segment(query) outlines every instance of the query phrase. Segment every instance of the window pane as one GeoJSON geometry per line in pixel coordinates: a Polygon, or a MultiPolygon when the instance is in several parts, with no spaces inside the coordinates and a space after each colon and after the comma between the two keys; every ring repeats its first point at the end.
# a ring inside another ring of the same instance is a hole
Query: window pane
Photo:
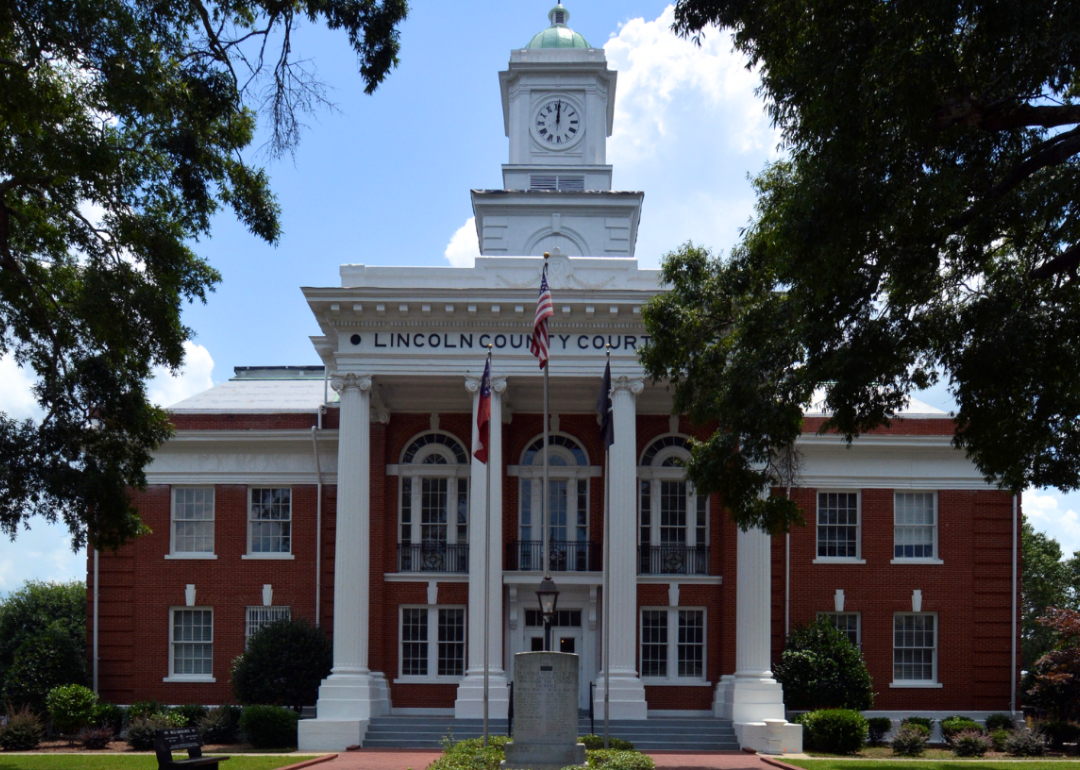
{"type": "Polygon", "coordinates": [[[894,681],[934,681],[934,665],[936,652],[935,619],[933,615],[911,614],[894,616],[894,681]]]}
{"type": "Polygon", "coordinates": [[[246,608],[245,639],[246,643],[260,628],[279,620],[287,620],[291,618],[291,608],[287,606],[255,606],[246,608]]]}
{"type": "Polygon", "coordinates": [[[214,549],[214,487],[203,488],[174,488],[173,493],[173,553],[212,553],[214,549]]]}
{"type": "Polygon", "coordinates": [[[439,638],[438,661],[438,675],[461,676],[464,672],[465,640],[465,613],[463,609],[439,609],[438,614],[438,632],[439,638]]]}
{"type": "Polygon", "coordinates": [[[687,507],[687,484],[682,481],[660,481],[660,539],[662,545],[684,545],[686,541],[687,507]]]}
{"type": "Polygon", "coordinates": [[[427,610],[418,608],[403,608],[401,636],[402,644],[402,675],[415,675],[422,676],[428,674],[427,657],[428,652],[427,615],[427,610]]]}
{"type": "Polygon", "coordinates": [[[858,493],[818,493],[818,522],[817,533],[819,557],[858,558],[858,493]]]}
{"type": "Polygon", "coordinates": [[[421,537],[423,542],[428,543],[434,542],[447,543],[448,503],[448,478],[421,478],[421,537]]]}
{"type": "Polygon", "coordinates": [[[642,612],[641,641],[642,639],[641,660],[642,676],[651,676],[662,677],[667,676],[667,611],[647,610],[642,612]]]}
{"type": "Polygon", "coordinates": [[[177,675],[212,675],[212,610],[173,610],[173,673],[177,675]]]}
{"type": "Polygon", "coordinates": [[[286,488],[282,489],[268,489],[252,488],[251,493],[251,508],[249,513],[252,553],[291,553],[291,490],[286,488]]]}
{"type": "Polygon", "coordinates": [[[935,558],[934,547],[936,526],[935,515],[935,493],[896,493],[894,497],[894,558],[935,558]]]}
{"type": "Polygon", "coordinates": [[[678,671],[679,677],[704,677],[704,613],[699,610],[679,610],[678,671]]]}

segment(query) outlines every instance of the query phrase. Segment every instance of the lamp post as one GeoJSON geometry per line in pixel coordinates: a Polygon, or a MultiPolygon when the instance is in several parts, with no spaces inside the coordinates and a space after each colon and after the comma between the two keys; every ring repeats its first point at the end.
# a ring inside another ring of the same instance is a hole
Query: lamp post
{"type": "Polygon", "coordinates": [[[551,623],[556,609],[559,592],[550,575],[545,575],[536,593],[539,602],[544,624],[544,652],[551,652],[551,623]]]}

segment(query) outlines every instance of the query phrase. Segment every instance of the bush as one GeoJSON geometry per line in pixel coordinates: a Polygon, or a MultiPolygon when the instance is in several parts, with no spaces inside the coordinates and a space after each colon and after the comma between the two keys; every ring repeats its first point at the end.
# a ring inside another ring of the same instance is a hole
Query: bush
{"type": "Polygon", "coordinates": [[[1046,742],[1044,736],[1036,730],[1029,728],[1023,728],[1012,733],[1006,742],[1005,749],[1008,754],[1018,757],[1035,756],[1044,756],[1046,749],[1046,742]]]}
{"type": "Polygon", "coordinates": [[[286,708],[270,705],[251,705],[243,708],[238,725],[253,747],[266,749],[289,748],[297,746],[297,725],[299,718],[298,713],[286,708]]]}
{"type": "Polygon", "coordinates": [[[160,730],[185,726],[186,722],[181,715],[165,714],[160,712],[147,717],[137,717],[130,719],[127,728],[127,744],[136,751],[148,751],[153,750],[156,730],[160,730]]]}
{"type": "Polygon", "coordinates": [[[212,709],[197,723],[203,742],[207,744],[226,744],[238,742],[239,722],[241,711],[240,707],[229,705],[222,705],[212,709]]]}
{"type": "Polygon", "coordinates": [[[780,660],[773,668],[775,678],[783,687],[785,704],[788,709],[844,709],[865,710],[873,706],[873,684],[861,653],[845,634],[838,631],[828,620],[820,619],[810,625],[794,629],[788,636],[785,649],[780,660]]]}
{"type": "Polygon", "coordinates": [[[953,716],[942,720],[941,724],[942,736],[947,744],[951,745],[954,737],[963,732],[982,732],[980,725],[972,719],[961,716],[953,716]]]}
{"type": "Polygon", "coordinates": [[[94,717],[94,710],[98,700],[97,695],[87,687],[74,684],[54,688],[47,694],[46,703],[50,719],[54,728],[62,734],[71,735],[92,724],[94,717]]]}
{"type": "Polygon", "coordinates": [[[6,672],[3,688],[3,699],[17,705],[26,705],[36,712],[43,713],[47,710],[46,701],[47,694],[56,687],[71,684],[86,685],[90,683],[85,661],[85,645],[74,641],[66,628],[57,626],[47,628],[24,641],[15,651],[12,663],[6,672]]]}
{"type": "Polygon", "coordinates": [[[316,702],[321,681],[329,675],[332,665],[332,644],[322,631],[302,619],[276,621],[259,629],[250,639],[246,652],[236,658],[232,665],[233,692],[237,700],[244,705],[273,705],[286,706],[298,712],[302,707],[316,702]]]}
{"type": "Polygon", "coordinates": [[[168,711],[167,707],[163,704],[155,700],[148,700],[146,701],[137,701],[133,703],[127,708],[125,716],[127,721],[131,721],[137,718],[145,719],[157,714],[163,714],[168,711]]]}
{"type": "Polygon", "coordinates": [[[1059,640],[1055,647],[1035,662],[1033,679],[1028,695],[1028,704],[1045,709],[1055,720],[1066,721],[1080,718],[1080,611],[1061,608],[1050,608],[1045,616],[1038,619],[1038,623],[1054,632],[1059,640]]]}
{"type": "Polygon", "coordinates": [[[186,720],[185,726],[197,726],[201,720],[208,714],[208,710],[206,706],[195,704],[189,704],[171,707],[168,711],[169,713],[182,715],[186,720]]]}
{"type": "Polygon", "coordinates": [[[878,746],[883,744],[885,737],[892,728],[892,720],[887,717],[875,717],[867,719],[868,727],[868,741],[871,746],[878,746]]]}
{"type": "Polygon", "coordinates": [[[800,714],[795,720],[804,727],[804,744],[809,748],[819,751],[838,754],[848,754],[857,753],[865,745],[868,733],[868,722],[858,711],[843,709],[825,709],[800,714]]]}
{"type": "MultiPolygon", "coordinates": [[[[579,742],[583,743],[588,751],[604,750],[604,741],[603,736],[592,734],[588,734],[579,738],[579,742]]],[[[629,741],[609,736],[608,745],[609,750],[634,750],[634,745],[629,741]]]]}
{"type": "Polygon", "coordinates": [[[605,770],[654,770],[655,762],[648,756],[637,751],[631,750],[600,749],[588,752],[587,757],[588,766],[592,770],[596,770],[601,767],[605,770]]]}
{"type": "Polygon", "coordinates": [[[1011,736],[1011,732],[1003,728],[996,728],[990,733],[990,737],[994,751],[1001,752],[1005,752],[1007,742],[1011,736]]]}
{"type": "Polygon", "coordinates": [[[5,724],[0,725],[0,748],[6,751],[29,751],[37,748],[45,733],[45,729],[41,722],[40,718],[26,706],[17,711],[8,710],[5,724]]]}
{"type": "Polygon", "coordinates": [[[124,709],[116,705],[105,702],[99,702],[94,706],[92,724],[97,727],[107,727],[111,729],[114,734],[118,734],[122,731],[125,718],[125,713],[124,709]]]}
{"type": "Polygon", "coordinates": [[[958,757],[982,757],[992,746],[991,739],[983,734],[981,730],[964,730],[953,735],[950,742],[953,753],[958,757]]]}
{"type": "Polygon", "coordinates": [[[1065,743],[1072,743],[1080,739],[1080,725],[1072,722],[1057,720],[1048,720],[1040,723],[1037,728],[1044,736],[1049,748],[1059,751],[1063,749],[1065,743]]]}
{"type": "Polygon", "coordinates": [[[114,733],[112,729],[108,727],[89,727],[81,729],[76,739],[83,748],[91,750],[99,750],[107,748],[109,744],[113,739],[114,733]]]}
{"type": "Polygon", "coordinates": [[[911,757],[921,756],[926,751],[929,735],[929,728],[924,725],[915,723],[903,724],[893,737],[890,743],[893,753],[898,756],[911,757]]]}
{"type": "Polygon", "coordinates": [[[510,740],[504,736],[490,736],[488,748],[483,748],[481,739],[470,739],[454,742],[452,736],[443,738],[444,754],[428,767],[428,770],[499,770],[500,763],[504,758],[504,745],[510,740]]]}
{"type": "Polygon", "coordinates": [[[986,730],[991,733],[997,730],[1002,729],[1008,731],[1012,731],[1015,727],[1015,721],[1012,715],[1004,713],[996,713],[988,716],[985,721],[986,730]]]}
{"type": "Polygon", "coordinates": [[[928,739],[932,732],[933,719],[923,717],[909,716],[901,721],[901,727],[908,726],[915,726],[920,728],[924,728],[924,733],[928,739]]]}

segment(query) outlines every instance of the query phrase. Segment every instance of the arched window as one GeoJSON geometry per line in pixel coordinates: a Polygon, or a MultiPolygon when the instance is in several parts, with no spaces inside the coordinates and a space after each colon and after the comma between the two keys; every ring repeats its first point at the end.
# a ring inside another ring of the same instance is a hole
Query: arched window
{"type": "Polygon", "coordinates": [[[657,438],[644,451],[639,468],[640,487],[639,526],[639,573],[708,574],[708,501],[705,495],[698,496],[685,477],[685,464],[689,460],[691,447],[689,440],[683,436],[670,435],[657,438]]]}
{"type": "Polygon", "coordinates": [[[469,455],[457,439],[445,433],[429,432],[416,437],[403,452],[399,468],[400,482],[399,529],[399,568],[401,572],[414,571],[468,572],[468,480],[470,468],[469,455]]]}
{"type": "MultiPolygon", "coordinates": [[[[589,541],[588,486],[591,469],[586,452],[574,438],[560,434],[549,434],[548,469],[549,484],[548,511],[550,556],[548,565],[552,571],[576,570],[587,571],[593,561],[600,562],[591,552],[589,541]]],[[[543,438],[539,437],[530,443],[524,451],[518,472],[520,487],[518,570],[542,570],[541,494],[543,473],[543,438]]]]}

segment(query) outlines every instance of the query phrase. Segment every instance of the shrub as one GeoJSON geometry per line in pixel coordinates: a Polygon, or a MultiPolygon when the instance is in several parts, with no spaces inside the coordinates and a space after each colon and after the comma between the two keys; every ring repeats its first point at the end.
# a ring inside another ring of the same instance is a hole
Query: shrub
{"type": "Polygon", "coordinates": [[[320,682],[329,675],[332,665],[332,644],[322,631],[302,619],[276,621],[261,628],[250,638],[246,652],[236,658],[232,665],[232,680],[234,696],[242,705],[285,705],[298,713],[302,707],[316,702],[320,682]]]}
{"type": "Polygon", "coordinates": [[[125,716],[129,722],[137,718],[148,718],[155,714],[163,714],[168,711],[167,707],[155,700],[148,700],[146,701],[137,701],[133,703],[127,708],[125,716]]]}
{"type": "Polygon", "coordinates": [[[901,721],[901,727],[908,726],[914,726],[918,728],[922,728],[926,737],[929,738],[932,733],[932,727],[934,720],[923,717],[909,716],[901,721]]]}
{"type": "Polygon", "coordinates": [[[94,709],[98,701],[97,695],[90,689],[80,685],[74,684],[53,688],[48,694],[46,700],[49,716],[54,728],[62,734],[73,735],[82,729],[92,724],[94,717],[94,709]]]}
{"type": "Polygon", "coordinates": [[[299,718],[298,713],[286,708],[270,705],[252,705],[243,707],[239,722],[240,729],[247,737],[249,743],[256,748],[288,748],[297,746],[297,725],[299,718]]]}
{"type": "Polygon", "coordinates": [[[81,729],[76,739],[83,748],[91,750],[99,750],[107,748],[109,744],[113,739],[114,733],[112,729],[108,727],[89,727],[81,729]]]}
{"type": "Polygon", "coordinates": [[[1072,722],[1057,720],[1048,720],[1040,723],[1037,728],[1044,736],[1049,748],[1060,751],[1064,748],[1064,744],[1076,742],[1080,737],[1080,725],[1072,722]]]}
{"type": "Polygon", "coordinates": [[[130,719],[127,728],[127,743],[133,749],[139,751],[148,751],[153,750],[156,731],[166,729],[185,726],[186,722],[181,715],[166,714],[158,712],[148,717],[137,717],[130,719]]]}
{"type": "Polygon", "coordinates": [[[843,709],[824,709],[800,714],[796,721],[804,726],[804,742],[809,749],[838,754],[852,754],[862,749],[866,742],[868,731],[868,722],[858,711],[843,709]]]}
{"type": "Polygon", "coordinates": [[[41,722],[40,718],[26,706],[17,711],[8,710],[5,724],[0,725],[0,748],[6,751],[28,751],[37,748],[45,733],[45,729],[41,722]]]}
{"type": "Polygon", "coordinates": [[[1044,736],[1036,730],[1024,727],[1012,733],[1006,742],[1005,749],[1008,754],[1018,757],[1033,756],[1044,756],[1046,749],[1046,742],[1044,736]]]}
{"type": "Polygon", "coordinates": [[[1055,719],[1063,721],[1080,718],[1080,611],[1075,610],[1050,608],[1044,617],[1038,619],[1039,624],[1053,631],[1059,640],[1054,648],[1035,662],[1033,681],[1028,694],[1028,703],[1046,709],[1055,719]]]}
{"type": "Polygon", "coordinates": [[[774,667],[774,676],[783,686],[785,705],[790,709],[870,709],[873,704],[872,682],[861,653],[845,634],[838,631],[828,620],[821,619],[809,625],[794,629],[788,636],[785,649],[780,660],[774,667]]]}
{"type": "Polygon", "coordinates": [[[237,742],[241,709],[237,706],[223,705],[211,709],[197,724],[204,743],[228,744],[237,742]]]}
{"type": "Polygon", "coordinates": [[[929,733],[929,728],[924,725],[914,723],[908,724],[903,724],[893,737],[890,743],[893,753],[898,756],[911,757],[921,756],[927,748],[929,733]]]}
{"type": "Polygon", "coordinates": [[[878,746],[883,744],[885,737],[892,728],[892,720],[887,717],[875,717],[867,719],[868,727],[868,741],[871,746],[878,746]]]}
{"type": "Polygon", "coordinates": [[[980,725],[972,719],[961,716],[953,716],[942,720],[941,725],[942,735],[946,743],[951,745],[954,737],[962,732],[982,732],[980,725]]]}
{"type": "Polygon", "coordinates": [[[504,736],[490,736],[489,747],[483,748],[481,739],[471,739],[454,742],[452,736],[443,738],[444,754],[431,765],[427,770],[499,770],[500,763],[504,758],[503,747],[509,739],[504,736]]]}
{"type": "Polygon", "coordinates": [[[1008,731],[1012,731],[1015,727],[1015,721],[1012,715],[1004,713],[996,713],[988,716],[985,721],[986,730],[991,733],[997,730],[1002,729],[1008,731]]]}
{"type": "Polygon", "coordinates": [[[85,645],[73,640],[66,627],[55,626],[46,628],[33,636],[27,638],[15,651],[11,666],[7,669],[3,685],[3,699],[13,704],[29,706],[33,710],[41,714],[47,710],[46,701],[47,694],[56,687],[69,684],[90,684],[85,661],[85,645]]]}
{"type": "Polygon", "coordinates": [[[124,709],[116,705],[105,702],[99,702],[94,706],[92,724],[98,727],[107,727],[111,729],[114,734],[119,734],[123,728],[125,717],[124,709]]]}
{"type": "Polygon", "coordinates": [[[634,750],[601,749],[588,752],[587,759],[590,770],[596,770],[601,767],[605,770],[654,770],[655,764],[651,757],[634,750]]]}
{"type": "MultiPolygon", "coordinates": [[[[588,734],[579,738],[579,742],[583,743],[588,751],[604,750],[604,741],[603,736],[592,734],[588,734]]],[[[608,745],[609,750],[634,750],[634,745],[629,741],[609,736],[608,745]]]]}
{"type": "Polygon", "coordinates": [[[964,730],[953,735],[951,741],[951,747],[954,754],[961,757],[983,756],[992,746],[991,739],[983,734],[980,730],[964,730]]]}
{"type": "Polygon", "coordinates": [[[202,718],[206,716],[208,712],[207,707],[199,704],[189,704],[171,707],[167,712],[184,716],[186,720],[185,726],[197,726],[202,718]]]}

